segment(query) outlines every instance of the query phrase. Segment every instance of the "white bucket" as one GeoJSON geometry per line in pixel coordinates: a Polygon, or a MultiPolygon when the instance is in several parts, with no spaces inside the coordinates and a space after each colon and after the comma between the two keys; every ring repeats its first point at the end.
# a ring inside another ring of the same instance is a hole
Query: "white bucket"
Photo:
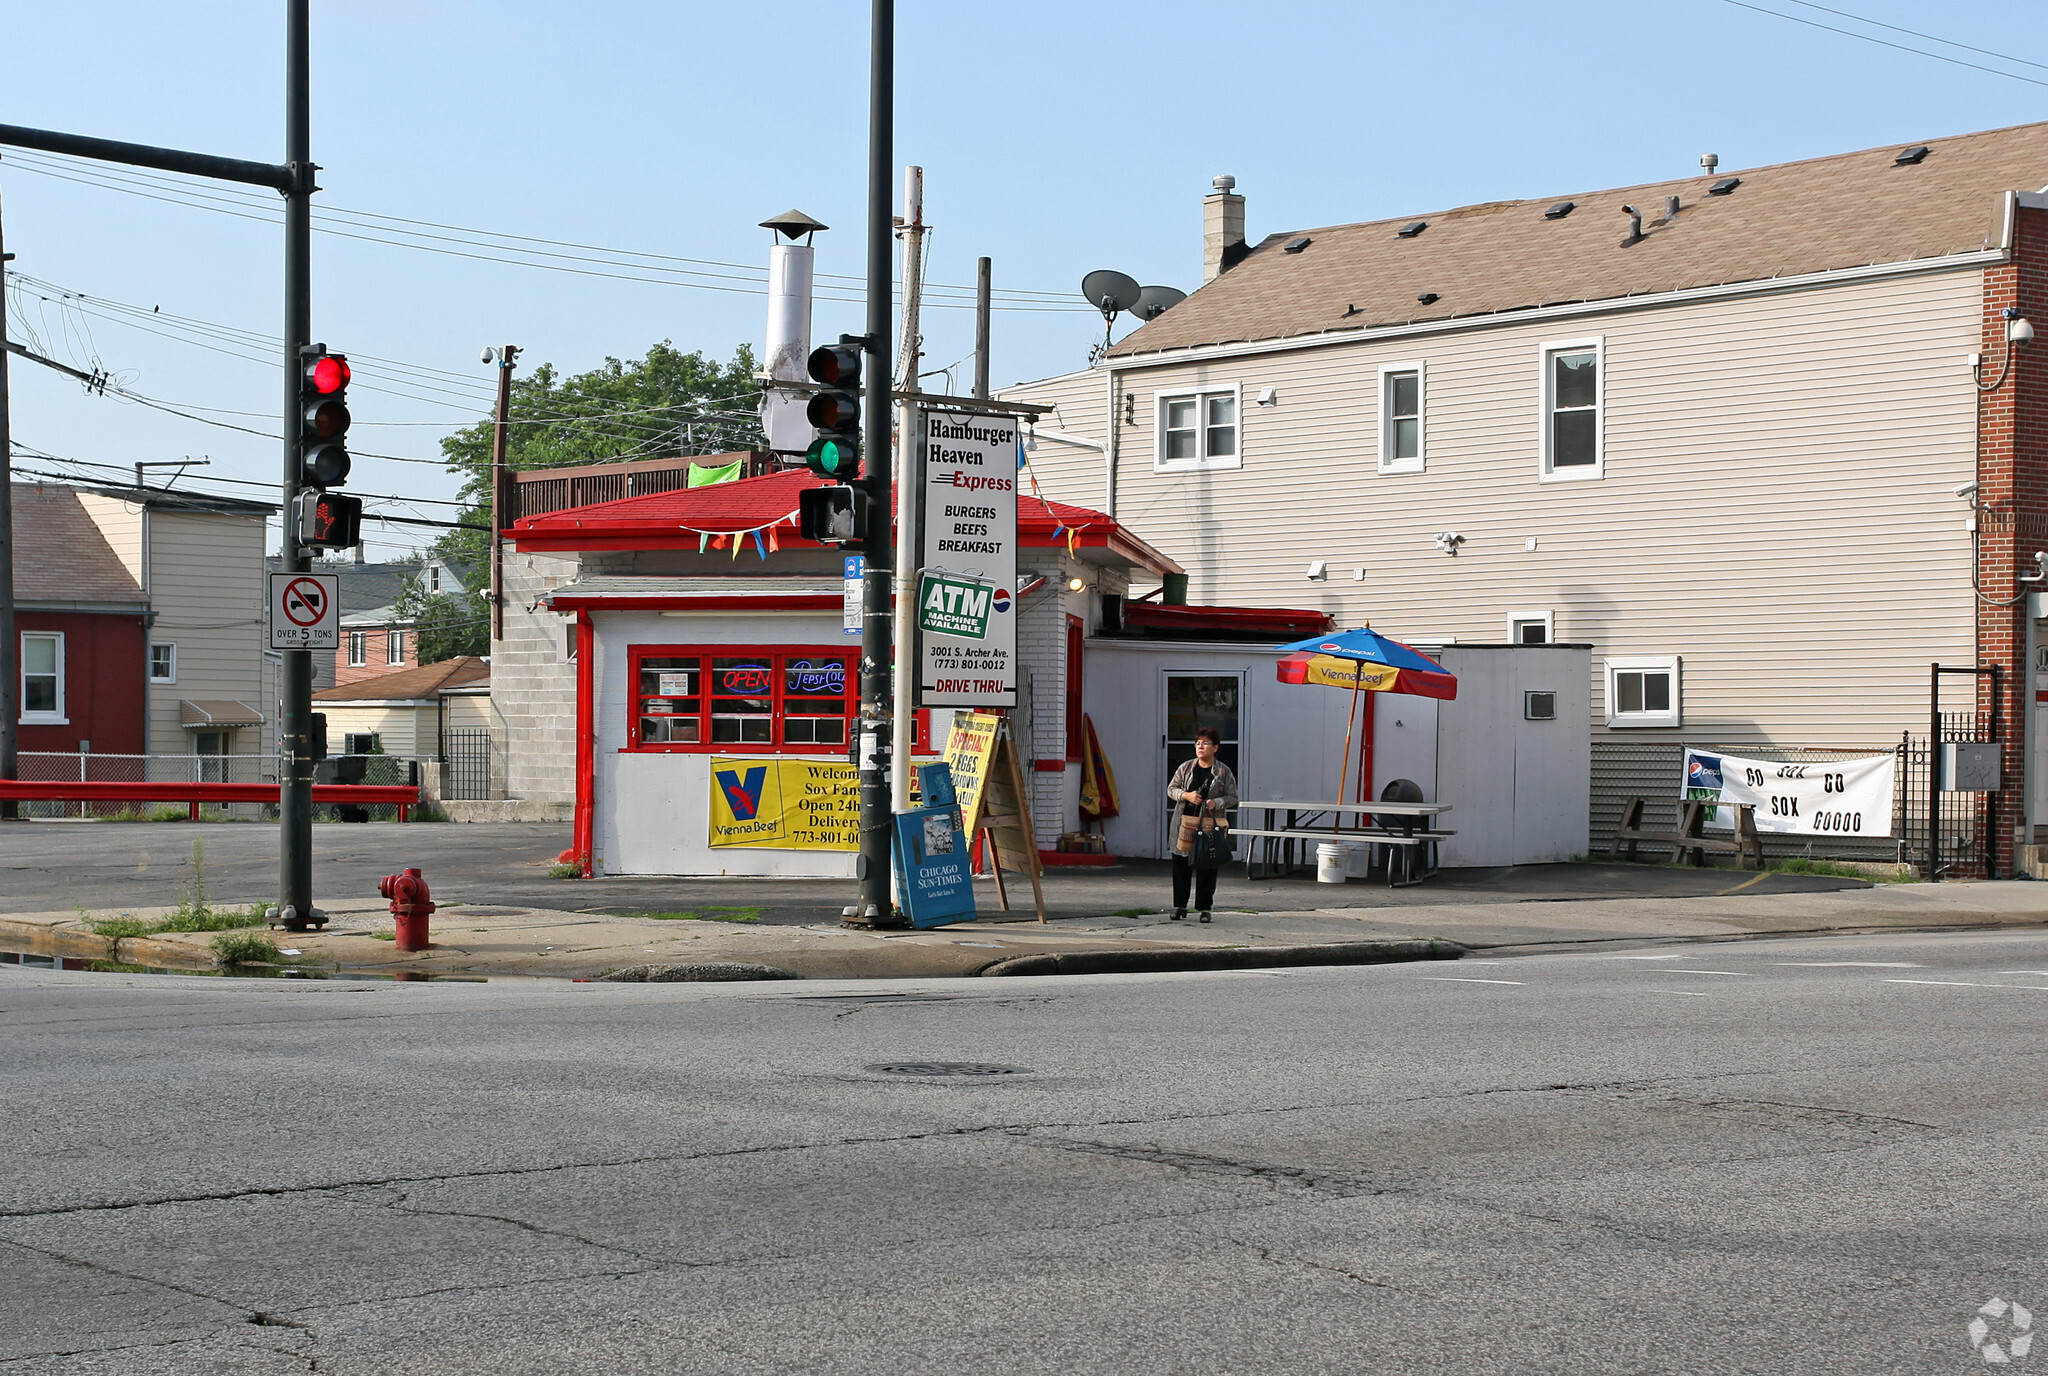
{"type": "Polygon", "coordinates": [[[1346,882],[1346,857],[1351,847],[1337,843],[1319,843],[1317,847],[1317,882],[1329,884],[1341,884],[1346,882]]]}

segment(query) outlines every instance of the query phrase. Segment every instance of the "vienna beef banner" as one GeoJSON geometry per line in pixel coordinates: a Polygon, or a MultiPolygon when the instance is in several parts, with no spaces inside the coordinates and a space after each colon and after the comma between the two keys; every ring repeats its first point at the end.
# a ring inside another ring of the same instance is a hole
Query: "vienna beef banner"
{"type": "MultiPolygon", "coordinates": [[[[1685,746],[1683,798],[1753,804],[1755,825],[1759,833],[1886,837],[1893,833],[1896,755],[1888,754],[1819,763],[1789,763],[1713,753],[1685,746]]],[[[1732,830],[1736,813],[1722,806],[1709,825],[1732,830]]]]}
{"type": "Polygon", "coordinates": [[[724,758],[711,759],[709,844],[713,847],[750,847],[851,852],[858,850],[859,782],[857,767],[849,763],[821,760],[724,758]]]}

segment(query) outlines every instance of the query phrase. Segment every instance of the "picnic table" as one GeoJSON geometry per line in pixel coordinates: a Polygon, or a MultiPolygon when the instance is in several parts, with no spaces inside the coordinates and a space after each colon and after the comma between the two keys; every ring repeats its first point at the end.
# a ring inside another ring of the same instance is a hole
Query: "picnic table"
{"type": "Polygon", "coordinates": [[[1305,857],[1309,843],[1368,844],[1388,846],[1388,886],[1417,884],[1434,872],[1435,842],[1456,832],[1432,828],[1432,819],[1453,809],[1449,804],[1384,801],[1244,800],[1238,808],[1263,810],[1265,826],[1233,828],[1233,834],[1251,838],[1255,844],[1246,851],[1247,878],[1255,879],[1294,868],[1294,842],[1301,841],[1305,857]],[[1374,824],[1345,828],[1340,824],[1345,813],[1371,817],[1374,824]],[[1257,841],[1265,843],[1264,876],[1261,872],[1257,841]],[[1402,860],[1399,880],[1393,858],[1398,854],[1402,860]],[[1274,823],[1275,813],[1285,815],[1279,826],[1274,823]]]}

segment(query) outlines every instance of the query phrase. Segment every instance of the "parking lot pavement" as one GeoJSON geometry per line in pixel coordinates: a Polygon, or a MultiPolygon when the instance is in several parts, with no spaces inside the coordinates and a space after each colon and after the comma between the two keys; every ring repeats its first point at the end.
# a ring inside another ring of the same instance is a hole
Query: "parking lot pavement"
{"type": "MultiPolygon", "coordinates": [[[[836,921],[851,896],[852,881],[745,878],[617,878],[566,881],[548,877],[548,869],[569,842],[569,827],[558,824],[320,824],[313,828],[317,900],[376,899],[378,879],[409,865],[423,869],[438,901],[625,913],[744,907],[770,925],[836,921]]],[[[191,883],[194,842],[204,848],[204,881],[215,904],[241,904],[273,900],[277,891],[277,830],[272,823],[29,822],[0,826],[0,912],[39,912],[175,905],[191,883]]],[[[1446,871],[1422,885],[1394,890],[1369,880],[1325,886],[1308,877],[1247,881],[1240,866],[1225,871],[1217,892],[1220,909],[1262,912],[1578,900],[1710,897],[1738,889],[1747,896],[1825,892],[1866,887],[1860,879],[1589,863],[1446,871]]],[[[1053,868],[1044,877],[1049,914],[1063,919],[1160,910],[1170,902],[1166,862],[1132,859],[1112,868],[1053,868]]],[[[1010,884],[1015,918],[1030,918],[1028,883],[1010,884]]],[[[997,913],[992,883],[976,886],[984,913],[997,913]]]]}

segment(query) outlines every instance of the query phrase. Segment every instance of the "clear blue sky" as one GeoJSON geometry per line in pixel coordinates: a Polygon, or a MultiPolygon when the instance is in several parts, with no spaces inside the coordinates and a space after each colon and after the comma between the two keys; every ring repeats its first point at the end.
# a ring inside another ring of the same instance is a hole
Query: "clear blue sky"
{"type": "MultiPolygon", "coordinates": [[[[1726,170],[2048,118],[2048,88],[1862,42],[1715,0],[1243,4],[1045,0],[1026,6],[899,0],[898,160],[925,166],[934,281],[968,284],[976,255],[993,256],[998,289],[1066,294],[1095,266],[1190,289],[1200,282],[1200,198],[1219,171],[1237,176],[1252,234],[1689,175],[1709,150],[1726,170]]],[[[316,233],[315,336],[335,347],[451,375],[357,365],[355,448],[432,459],[438,436],[488,410],[482,344],[509,342],[571,371],[666,340],[721,356],[762,334],[763,298],[750,293],[769,240],[757,221],[795,206],[835,227],[818,239],[821,273],[862,273],[867,6],[808,0],[763,4],[314,0],[314,157],[325,169],[316,204],[455,227],[438,248],[506,257],[470,229],[730,264],[694,281],[609,261],[560,265],[665,281],[582,276],[316,233]]],[[[105,0],[90,7],[0,4],[0,121],[274,161],[282,158],[281,2],[105,0]]],[[[272,224],[57,179],[0,148],[6,243],[18,272],[73,291],[273,338],[280,324],[280,233],[272,224]]],[[[272,343],[214,336],[212,353],[160,320],[118,323],[113,306],[60,307],[26,294],[12,319],[69,364],[109,369],[129,389],[258,430],[273,428],[282,390],[272,343]]],[[[209,478],[276,480],[279,444],[102,397],[19,359],[12,366],[16,442],[69,458],[113,464],[210,454],[209,478]]],[[[1833,9],[2048,65],[2048,7],[2005,0],[1834,0],[1833,9]]],[[[1100,319],[1082,311],[1005,309],[995,318],[998,383],[1080,368],[1100,319]]],[[[436,467],[359,458],[356,489],[445,499],[454,484],[436,467]]],[[[1937,45],[1786,0],[1758,5],[2048,82],[2048,70],[1937,45]]],[[[926,319],[930,365],[949,363],[971,348],[971,312],[934,309],[926,319]]],[[[194,183],[161,194],[222,196],[264,217],[271,198],[194,183]]],[[[818,334],[859,327],[859,305],[824,303],[818,334]]],[[[387,530],[381,555],[420,538],[387,530]]]]}

